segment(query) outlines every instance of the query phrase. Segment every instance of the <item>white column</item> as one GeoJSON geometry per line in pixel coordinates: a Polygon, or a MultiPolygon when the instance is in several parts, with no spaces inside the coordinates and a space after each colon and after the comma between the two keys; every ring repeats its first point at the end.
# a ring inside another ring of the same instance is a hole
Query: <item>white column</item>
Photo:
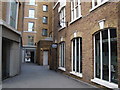
{"type": "Polygon", "coordinates": [[[80,74],[80,70],[81,66],[80,67],[81,61],[80,63],[81,59],[80,61],[81,55],[81,51],[80,46],[81,48],[80,41],[80,37],[79,39],[79,72],[80,74]]]}
{"type": "Polygon", "coordinates": [[[2,89],[2,26],[0,24],[0,89],[2,89]]]}
{"type": "Polygon", "coordinates": [[[72,71],[73,73],[73,40],[72,43],[71,50],[72,48],[71,52],[72,50],[71,54],[71,58],[72,62],[71,64],[72,71]]]}
{"type": "Polygon", "coordinates": [[[103,64],[102,57],[102,32],[100,32],[100,56],[101,64],[100,62],[101,68],[101,79],[103,79],[103,69],[102,62],[103,64]]]}
{"type": "Polygon", "coordinates": [[[76,69],[77,61],[77,39],[75,39],[75,71],[76,73],[76,69]]]}
{"type": "Polygon", "coordinates": [[[110,40],[111,42],[110,37],[110,30],[108,28],[108,38],[109,50],[109,82],[111,82],[111,45],[110,42],[111,44],[110,40]]]}
{"type": "Polygon", "coordinates": [[[94,38],[94,77],[95,79],[96,70],[95,72],[96,66],[95,64],[96,60],[96,54],[95,51],[96,53],[95,48],[96,48],[95,45],[96,41],[95,43],[95,35],[94,38]]]}

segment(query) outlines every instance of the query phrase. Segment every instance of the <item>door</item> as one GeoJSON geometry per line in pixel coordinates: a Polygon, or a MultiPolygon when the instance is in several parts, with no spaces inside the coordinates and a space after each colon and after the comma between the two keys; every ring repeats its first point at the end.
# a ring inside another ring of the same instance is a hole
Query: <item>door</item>
{"type": "Polygon", "coordinates": [[[48,65],[48,51],[43,51],[43,65],[48,65]]]}

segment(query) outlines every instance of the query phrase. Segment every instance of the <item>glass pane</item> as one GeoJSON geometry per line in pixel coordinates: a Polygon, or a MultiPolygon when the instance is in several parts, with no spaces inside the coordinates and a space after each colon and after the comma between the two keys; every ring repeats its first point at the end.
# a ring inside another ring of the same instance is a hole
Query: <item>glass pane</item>
{"type": "Polygon", "coordinates": [[[76,18],[80,17],[79,16],[79,10],[77,5],[76,10],[76,18]]]}
{"type": "Polygon", "coordinates": [[[43,17],[43,23],[45,23],[46,25],[47,21],[47,17],[43,17]]]}
{"type": "Polygon", "coordinates": [[[117,74],[118,76],[118,72],[117,67],[118,69],[117,60],[117,42],[116,35],[117,37],[116,32],[116,31],[117,30],[113,29],[111,30],[110,30],[111,44],[111,81],[114,83],[118,84],[118,78],[117,74]]]}
{"type": "Polygon", "coordinates": [[[73,71],[75,71],[75,40],[73,40],[73,71]]]}
{"type": "Polygon", "coordinates": [[[100,33],[99,33],[95,35],[95,68],[96,66],[95,70],[96,74],[95,73],[96,78],[100,78],[101,71],[100,73],[101,69],[100,65],[101,67],[100,60],[100,33]]]}
{"type": "Polygon", "coordinates": [[[82,73],[82,38],[80,38],[80,73],[82,73]]]}
{"type": "Polygon", "coordinates": [[[64,42],[63,45],[63,62],[62,67],[64,67],[64,42]]]}
{"type": "Polygon", "coordinates": [[[47,5],[43,5],[43,11],[48,11],[48,6],[47,5]]]}
{"type": "Polygon", "coordinates": [[[47,29],[43,29],[42,31],[42,35],[45,36],[47,36],[47,29]]]}
{"type": "Polygon", "coordinates": [[[108,30],[104,30],[103,32],[102,30],[102,53],[103,67],[103,80],[105,80],[109,81],[109,53],[108,40],[108,30]]]}
{"type": "Polygon", "coordinates": [[[35,5],[35,0],[30,0],[29,4],[31,5],[35,5]]]}
{"type": "Polygon", "coordinates": [[[76,51],[76,55],[77,53],[76,58],[76,72],[79,72],[79,46],[80,42],[79,44],[79,38],[75,39],[77,40],[76,44],[77,42],[76,46],[77,44],[76,49],[77,47],[76,51]]]}

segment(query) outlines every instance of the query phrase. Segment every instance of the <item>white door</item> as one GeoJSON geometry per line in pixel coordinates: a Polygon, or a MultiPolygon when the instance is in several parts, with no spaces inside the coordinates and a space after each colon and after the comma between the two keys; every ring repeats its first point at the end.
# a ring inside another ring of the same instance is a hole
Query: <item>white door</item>
{"type": "Polygon", "coordinates": [[[43,51],[43,65],[48,65],[48,51],[43,51]]]}

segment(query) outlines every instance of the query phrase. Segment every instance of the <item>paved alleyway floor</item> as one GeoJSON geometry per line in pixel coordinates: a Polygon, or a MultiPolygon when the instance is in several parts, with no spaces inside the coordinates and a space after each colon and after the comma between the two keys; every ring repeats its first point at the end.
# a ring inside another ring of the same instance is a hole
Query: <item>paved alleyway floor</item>
{"type": "Polygon", "coordinates": [[[39,66],[35,64],[29,63],[24,64],[22,66],[22,70],[20,75],[7,79],[3,81],[3,88],[94,88],[94,87],[88,84],[86,84],[82,82],[75,80],[64,75],[60,73],[54,72],[56,71],[49,70],[47,66],[39,66]]]}

